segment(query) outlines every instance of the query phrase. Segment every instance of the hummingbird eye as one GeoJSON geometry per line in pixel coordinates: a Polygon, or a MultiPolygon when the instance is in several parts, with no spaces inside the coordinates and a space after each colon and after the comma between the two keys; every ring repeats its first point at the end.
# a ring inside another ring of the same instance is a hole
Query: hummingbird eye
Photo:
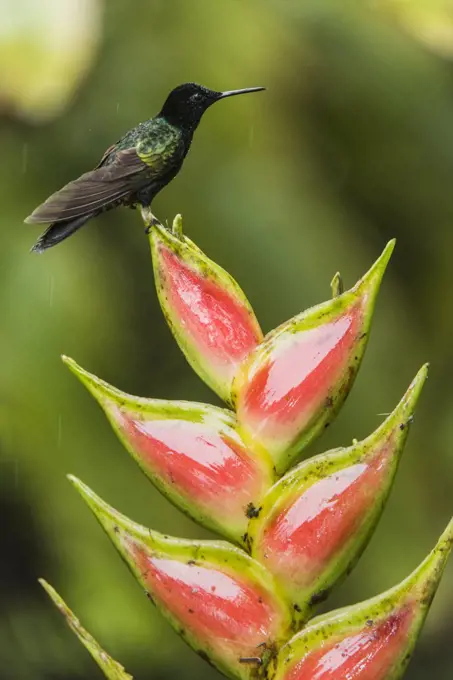
{"type": "Polygon", "coordinates": [[[196,102],[196,101],[200,101],[202,98],[202,97],[201,93],[197,92],[192,96],[192,100],[196,102]]]}

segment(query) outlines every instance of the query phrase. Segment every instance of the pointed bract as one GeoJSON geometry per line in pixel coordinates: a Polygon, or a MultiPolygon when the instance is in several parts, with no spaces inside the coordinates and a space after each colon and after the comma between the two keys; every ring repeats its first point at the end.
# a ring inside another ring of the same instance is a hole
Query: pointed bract
{"type": "Polygon", "coordinates": [[[406,669],[429,608],[438,586],[453,544],[453,519],[434,549],[420,566],[402,583],[383,594],[357,605],[351,606],[316,618],[282,648],[277,659],[275,680],[343,680],[348,677],[357,680],[399,680],[406,669]]]}
{"type": "Polygon", "coordinates": [[[100,403],[120,439],[149,478],[166,497],[196,521],[222,534],[238,543],[242,543],[247,527],[250,508],[255,506],[274,480],[271,460],[266,452],[251,451],[247,449],[236,428],[236,418],[231,411],[202,404],[139,398],[123,393],[78,366],[72,359],[62,358],[100,403]]]}
{"type": "Polygon", "coordinates": [[[265,650],[274,650],[290,635],[291,619],[288,606],[278,592],[272,577],[265,568],[241,550],[221,541],[191,541],[167,537],[134,523],[109,506],[78,480],[71,477],[72,482],[88,504],[143,588],[180,635],[199,653],[230,677],[249,678],[259,671],[260,665],[247,663],[244,659],[261,656],[265,650]]]}
{"type": "Polygon", "coordinates": [[[233,388],[238,417],[251,447],[257,444],[267,449],[273,457],[278,472],[283,473],[299,457],[302,450],[329,425],[339,410],[351,388],[365,350],[376,297],[395,242],[391,241],[375,264],[353,288],[329,301],[302,313],[271,332],[244,363],[235,381],[233,388]]]}
{"type": "Polygon", "coordinates": [[[393,482],[417,401],[427,375],[427,366],[423,366],[417,375],[400,403],[380,427],[366,439],[350,447],[333,450],[305,461],[275,484],[264,498],[258,517],[250,520],[248,535],[253,557],[265,565],[275,576],[295,607],[300,623],[306,620],[314,605],[326,598],[333,586],[349,573],[369,541],[383,510],[393,482]]]}
{"type": "Polygon", "coordinates": [[[341,276],[340,272],[336,272],[336,273],[333,278],[330,285],[331,287],[332,296],[333,298],[337,297],[342,294],[343,294],[344,290],[344,286],[342,277],[341,276]]]}
{"type": "Polygon", "coordinates": [[[228,273],[211,260],[182,233],[180,216],[177,216],[172,233],[160,225],[154,225],[150,232],[150,240],[156,286],[161,307],[177,342],[192,367],[205,382],[228,404],[232,404],[231,385],[241,363],[262,339],[262,333],[252,309],[240,287],[228,273]]]}
{"type": "Polygon", "coordinates": [[[122,666],[108,655],[82,625],[78,619],[50,584],[43,579],[39,579],[40,583],[61,613],[62,613],[71,629],[77,636],[101,669],[108,680],[133,680],[132,676],[127,673],[122,666]]]}

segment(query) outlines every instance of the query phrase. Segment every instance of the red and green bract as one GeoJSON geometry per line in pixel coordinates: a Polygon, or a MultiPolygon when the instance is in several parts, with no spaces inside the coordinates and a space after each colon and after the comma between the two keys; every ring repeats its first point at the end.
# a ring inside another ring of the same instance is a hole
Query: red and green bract
{"type": "MultiPolygon", "coordinates": [[[[127,395],[65,358],[66,362],[98,401],[123,444],[155,486],[181,510],[231,541],[192,541],[165,536],[136,524],[105,503],[78,479],[71,479],[152,601],[186,642],[227,676],[240,679],[293,680],[397,680],[403,676],[453,543],[453,524],[449,525],[433,551],[410,577],[391,590],[370,600],[312,619],[315,608],[353,568],[373,534],[391,490],[428,367],[421,368],[398,405],[376,431],[360,442],[306,459],[306,448],[335,418],[351,388],[364,355],[378,291],[395,242],[390,242],[373,266],[350,291],[340,292],[339,274],[333,281],[333,298],[290,319],[264,337],[249,302],[235,280],[183,234],[179,215],[170,231],[159,225],[151,227],[150,239],[157,293],[166,319],[189,363],[230,408],[180,401],[148,399],[127,395]]],[[[89,649],[99,664],[99,650],[90,637],[89,649]]],[[[112,673],[124,672],[115,664],[112,673]]]]}

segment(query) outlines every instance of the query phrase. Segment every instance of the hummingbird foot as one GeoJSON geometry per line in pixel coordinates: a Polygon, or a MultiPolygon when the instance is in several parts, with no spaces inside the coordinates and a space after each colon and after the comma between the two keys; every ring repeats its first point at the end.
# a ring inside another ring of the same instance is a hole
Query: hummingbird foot
{"type": "Polygon", "coordinates": [[[145,234],[149,234],[153,226],[158,225],[163,226],[159,220],[155,216],[152,212],[150,206],[141,206],[141,212],[142,218],[145,224],[145,234]]]}

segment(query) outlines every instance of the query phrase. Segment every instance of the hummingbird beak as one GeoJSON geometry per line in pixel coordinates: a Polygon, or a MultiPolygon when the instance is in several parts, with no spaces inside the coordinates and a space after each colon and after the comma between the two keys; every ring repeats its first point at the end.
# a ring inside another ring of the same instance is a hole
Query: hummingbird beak
{"type": "Polygon", "coordinates": [[[219,94],[218,99],[223,99],[229,97],[243,94],[256,92],[265,90],[267,88],[263,87],[255,87],[253,88],[249,88],[227,91],[223,92],[219,94]]]}

